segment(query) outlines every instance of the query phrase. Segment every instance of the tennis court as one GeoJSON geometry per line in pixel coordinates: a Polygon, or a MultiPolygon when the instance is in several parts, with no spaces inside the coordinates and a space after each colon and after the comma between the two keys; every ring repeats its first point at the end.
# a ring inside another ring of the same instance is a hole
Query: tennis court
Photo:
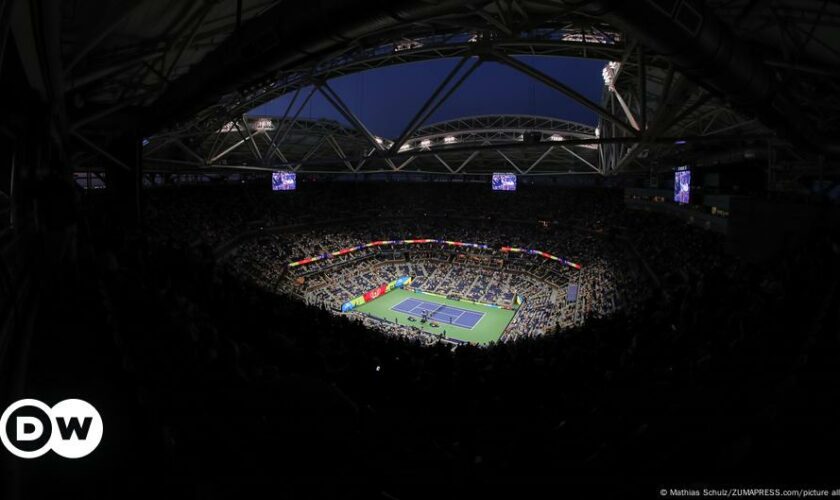
{"type": "Polygon", "coordinates": [[[447,298],[401,289],[396,289],[356,308],[355,311],[389,322],[404,325],[433,334],[444,335],[448,338],[476,344],[484,344],[499,340],[507,326],[513,319],[516,311],[500,308],[496,308],[485,305],[452,300],[447,298]],[[428,310],[431,321],[423,323],[419,320],[423,312],[428,310]]]}
{"type": "Polygon", "coordinates": [[[429,319],[440,322],[447,323],[471,330],[484,317],[483,313],[463,309],[456,307],[415,298],[409,298],[390,308],[391,310],[419,317],[426,314],[429,319]]]}

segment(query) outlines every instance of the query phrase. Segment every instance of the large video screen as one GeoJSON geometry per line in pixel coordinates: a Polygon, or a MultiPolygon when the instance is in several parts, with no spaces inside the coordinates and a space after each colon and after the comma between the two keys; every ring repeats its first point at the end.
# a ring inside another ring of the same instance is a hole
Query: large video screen
{"type": "Polygon", "coordinates": [[[691,174],[690,170],[682,170],[675,172],[674,187],[674,201],[681,204],[688,204],[690,200],[690,194],[691,174]]]}
{"type": "Polygon", "coordinates": [[[492,190],[497,191],[515,191],[517,184],[517,178],[515,174],[509,173],[494,173],[492,177],[492,190]]]}
{"type": "Polygon", "coordinates": [[[277,191],[290,191],[296,189],[296,173],[292,172],[279,171],[272,173],[272,190],[277,191]]]}

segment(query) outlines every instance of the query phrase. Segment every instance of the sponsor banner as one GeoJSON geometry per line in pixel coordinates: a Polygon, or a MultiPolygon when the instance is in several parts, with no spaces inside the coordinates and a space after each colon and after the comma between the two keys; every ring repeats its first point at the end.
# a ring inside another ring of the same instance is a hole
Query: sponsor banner
{"type": "Polygon", "coordinates": [[[346,312],[351,310],[365,303],[364,297],[360,296],[355,298],[347,303],[343,304],[341,308],[342,312],[346,312]]]}
{"type": "MultiPolygon", "coordinates": [[[[391,246],[433,243],[456,247],[463,247],[487,250],[492,248],[485,244],[471,243],[447,240],[429,239],[409,239],[407,240],[385,240],[375,241],[308,258],[289,263],[287,267],[292,268],[309,264],[322,260],[341,256],[367,248],[391,245],[391,246]]],[[[522,253],[539,256],[543,258],[555,261],[572,268],[580,270],[582,268],[579,264],[569,261],[561,257],[539,250],[505,246],[500,249],[501,252],[508,253],[522,253]]]]}
{"type": "Polygon", "coordinates": [[[361,296],[353,299],[341,305],[341,311],[346,312],[350,311],[357,307],[376,299],[388,293],[396,288],[402,288],[411,283],[412,278],[408,276],[403,276],[389,283],[381,285],[367,292],[361,296]]]}
{"type": "Polygon", "coordinates": [[[500,249],[501,252],[508,253],[524,253],[532,255],[536,255],[547,259],[559,262],[562,264],[575,269],[582,269],[579,264],[569,261],[561,257],[556,256],[543,251],[533,249],[529,249],[505,246],[500,249]]]}
{"type": "Polygon", "coordinates": [[[313,263],[318,261],[337,257],[368,248],[390,245],[393,246],[419,244],[428,244],[432,243],[458,247],[464,247],[488,250],[492,248],[489,245],[483,244],[434,239],[409,239],[405,240],[383,240],[375,241],[347,248],[317,256],[311,257],[293,262],[289,263],[286,267],[293,268],[313,263]]]}
{"type": "Polygon", "coordinates": [[[386,284],[381,285],[381,286],[367,292],[363,296],[363,303],[366,303],[376,299],[380,296],[386,294],[389,290],[389,286],[386,284]]]}
{"type": "Polygon", "coordinates": [[[400,278],[395,281],[395,288],[403,288],[409,286],[413,280],[411,276],[405,276],[400,278]]]}

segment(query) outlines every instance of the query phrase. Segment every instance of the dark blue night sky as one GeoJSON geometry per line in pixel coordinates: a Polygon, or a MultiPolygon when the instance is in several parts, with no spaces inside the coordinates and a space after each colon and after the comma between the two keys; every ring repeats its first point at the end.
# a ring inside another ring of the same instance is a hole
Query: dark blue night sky
{"type": "MultiPolygon", "coordinates": [[[[375,134],[394,139],[457,62],[455,58],[392,66],[330,80],[330,85],[375,134]]],[[[596,115],[558,92],[514,70],[496,63],[487,62],[477,69],[467,80],[429,120],[427,124],[460,117],[488,114],[525,114],[555,117],[592,125],[596,125],[596,115]]],[[[523,57],[522,60],[570,86],[596,102],[600,102],[603,83],[601,72],[605,62],[585,59],[553,57],[523,57]]],[[[347,123],[320,94],[316,93],[300,116],[304,118],[330,118],[347,123]]],[[[292,96],[288,95],[254,109],[251,115],[282,115],[292,96]]]]}

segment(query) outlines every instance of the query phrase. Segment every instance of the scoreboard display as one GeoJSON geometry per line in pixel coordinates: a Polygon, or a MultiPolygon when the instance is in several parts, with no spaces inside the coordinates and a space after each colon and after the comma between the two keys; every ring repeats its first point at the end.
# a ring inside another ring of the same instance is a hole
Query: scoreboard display
{"type": "Polygon", "coordinates": [[[272,191],[289,191],[296,190],[296,173],[283,171],[272,172],[272,191]]]}
{"type": "Polygon", "coordinates": [[[516,175],[511,173],[494,173],[492,177],[492,190],[497,191],[516,191],[517,181],[516,175]]]}
{"type": "Polygon", "coordinates": [[[674,185],[674,202],[681,204],[688,204],[690,201],[690,196],[691,174],[690,170],[684,169],[675,172],[674,185]]]}

